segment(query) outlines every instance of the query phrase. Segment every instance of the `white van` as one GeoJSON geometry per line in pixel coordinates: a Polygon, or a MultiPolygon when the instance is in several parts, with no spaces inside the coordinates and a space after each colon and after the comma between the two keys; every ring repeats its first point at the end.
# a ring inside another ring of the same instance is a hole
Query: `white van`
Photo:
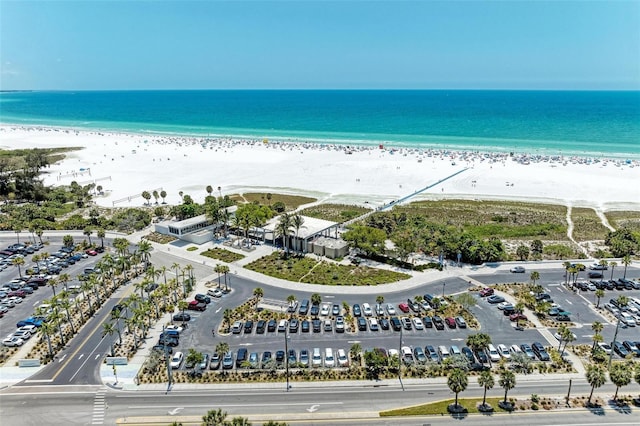
{"type": "Polygon", "coordinates": [[[338,349],[337,353],[338,363],[340,367],[348,367],[349,363],[349,360],[345,350],[343,349],[338,349]]]}
{"type": "Polygon", "coordinates": [[[493,344],[489,344],[488,347],[487,351],[491,362],[499,362],[501,358],[500,354],[494,346],[493,344]]]}
{"type": "Polygon", "coordinates": [[[319,348],[314,348],[312,354],[312,367],[321,367],[322,365],[322,358],[321,353],[319,348]]]}
{"type": "Polygon", "coordinates": [[[448,358],[449,358],[450,354],[449,350],[444,346],[442,345],[438,347],[438,353],[440,357],[441,360],[443,361],[448,358]]]}
{"type": "Polygon", "coordinates": [[[326,348],[325,351],[325,367],[329,367],[330,368],[335,366],[335,361],[332,348],[326,348]]]}
{"type": "Polygon", "coordinates": [[[280,321],[278,327],[278,332],[285,332],[286,330],[287,325],[287,321],[283,319],[281,320],[280,321]]]}

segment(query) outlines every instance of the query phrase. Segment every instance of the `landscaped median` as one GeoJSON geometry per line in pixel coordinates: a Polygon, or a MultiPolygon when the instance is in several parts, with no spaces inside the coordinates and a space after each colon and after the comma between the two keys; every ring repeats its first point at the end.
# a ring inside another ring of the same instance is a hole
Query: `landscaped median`
{"type": "Polygon", "coordinates": [[[200,253],[200,255],[214,259],[222,261],[226,263],[231,263],[242,259],[246,256],[225,249],[217,248],[212,248],[200,253]]]}
{"type": "Polygon", "coordinates": [[[296,282],[326,285],[339,285],[356,286],[384,284],[409,279],[410,275],[398,272],[361,266],[343,265],[323,260],[319,261],[310,257],[291,256],[286,258],[280,253],[276,252],[261,258],[245,266],[245,268],[270,276],[296,282]]]}

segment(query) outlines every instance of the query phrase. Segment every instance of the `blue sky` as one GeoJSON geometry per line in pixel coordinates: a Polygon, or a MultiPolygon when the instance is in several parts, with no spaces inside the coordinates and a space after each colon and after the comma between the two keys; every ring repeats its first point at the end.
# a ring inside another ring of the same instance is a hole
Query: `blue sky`
{"type": "Polygon", "coordinates": [[[137,1],[63,1],[0,0],[0,89],[48,89],[61,90],[265,88],[415,88],[640,89],[640,1],[378,1],[137,1]]]}

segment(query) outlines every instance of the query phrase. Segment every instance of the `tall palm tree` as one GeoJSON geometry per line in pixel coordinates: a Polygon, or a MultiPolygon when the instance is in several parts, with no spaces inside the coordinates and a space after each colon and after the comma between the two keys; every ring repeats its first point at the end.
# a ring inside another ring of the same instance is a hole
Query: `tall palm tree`
{"type": "Polygon", "coordinates": [[[218,274],[218,288],[222,287],[221,286],[221,280],[222,268],[221,270],[222,265],[218,264],[216,264],[216,266],[214,268],[214,272],[218,274]]]}
{"type": "Polygon", "coordinates": [[[216,345],[215,350],[215,352],[221,356],[222,356],[229,351],[229,344],[225,342],[220,342],[216,345]]]}
{"type": "Polygon", "coordinates": [[[43,322],[39,330],[41,331],[47,342],[48,351],[49,355],[49,358],[53,358],[54,354],[53,355],[53,350],[51,342],[51,337],[55,332],[55,324],[51,321],[46,321],[48,322],[43,322]]]}
{"type": "Polygon", "coordinates": [[[533,271],[530,276],[532,283],[535,287],[536,281],[540,279],[540,275],[539,272],[535,271],[533,271]]]}
{"type": "Polygon", "coordinates": [[[302,250],[302,245],[301,245],[298,237],[299,233],[299,230],[303,227],[304,221],[304,217],[298,213],[295,213],[291,218],[291,225],[295,231],[295,240],[297,245],[296,250],[301,252],[302,250]]]}
{"type": "Polygon", "coordinates": [[[627,279],[626,278],[627,267],[633,262],[631,262],[631,258],[629,254],[626,254],[622,259],[622,263],[624,266],[624,267],[623,279],[627,279]]]}
{"type": "Polygon", "coordinates": [[[376,298],[376,303],[381,305],[383,304],[385,299],[383,295],[378,295],[376,298]]]}
{"type": "Polygon", "coordinates": [[[225,426],[229,423],[226,421],[227,413],[220,409],[216,410],[210,410],[202,417],[203,423],[202,421],[202,426],[225,426]]]}
{"type": "Polygon", "coordinates": [[[478,378],[478,383],[484,390],[482,407],[486,407],[486,394],[488,389],[492,389],[494,387],[495,383],[493,375],[490,370],[483,370],[478,378]]]}
{"type": "Polygon", "coordinates": [[[227,276],[230,271],[230,268],[226,265],[220,265],[220,269],[222,274],[223,274],[225,286],[225,291],[229,292],[228,291],[228,285],[227,276]]]}
{"type": "Polygon", "coordinates": [[[289,234],[292,224],[291,217],[287,212],[282,213],[276,226],[275,230],[276,236],[282,237],[283,241],[283,246],[286,257],[289,253],[288,246],[289,234]]]}
{"type": "Polygon", "coordinates": [[[507,402],[507,394],[509,390],[515,387],[516,383],[516,378],[515,374],[511,371],[505,368],[503,368],[500,373],[499,382],[500,386],[505,389],[505,394],[503,403],[506,404],[507,402]]]}
{"type": "Polygon", "coordinates": [[[90,227],[85,227],[83,231],[83,234],[88,237],[89,242],[89,246],[93,245],[92,244],[91,240],[91,236],[93,233],[94,232],[92,228],[90,227]]]}
{"type": "Polygon", "coordinates": [[[72,334],[75,334],[75,329],[71,315],[69,310],[72,306],[71,302],[69,300],[67,292],[64,292],[60,294],[60,299],[58,303],[61,308],[65,310],[66,314],[67,320],[71,328],[72,334]]]}
{"type": "Polygon", "coordinates": [[[183,269],[183,274],[186,272],[188,275],[190,286],[192,289],[194,286],[194,269],[192,265],[191,264],[187,264],[183,269]]]}
{"type": "Polygon", "coordinates": [[[468,377],[466,371],[459,368],[455,368],[449,373],[447,383],[451,391],[455,393],[455,407],[458,407],[458,394],[466,389],[468,385],[468,377]]]}
{"type": "Polygon", "coordinates": [[[571,267],[571,263],[567,261],[565,261],[564,263],[563,261],[563,266],[565,269],[565,285],[568,285],[569,279],[569,268],[571,267]]]}
{"type": "Polygon", "coordinates": [[[38,237],[41,244],[43,243],[42,239],[43,231],[41,228],[37,227],[35,229],[35,233],[38,237]]]}
{"type": "Polygon", "coordinates": [[[54,277],[47,281],[47,283],[52,289],[54,298],[56,295],[56,287],[58,283],[58,278],[54,277]]]}
{"type": "Polygon", "coordinates": [[[598,388],[604,385],[606,381],[606,376],[604,367],[598,364],[590,364],[587,368],[585,376],[588,382],[592,387],[588,400],[587,405],[589,406],[591,403],[592,396],[595,388],[598,388]]]}
{"type": "Polygon", "coordinates": [[[22,277],[21,266],[25,264],[25,262],[24,258],[21,257],[17,257],[12,260],[12,264],[17,268],[19,272],[19,276],[22,277]]]}
{"type": "Polygon", "coordinates": [[[152,244],[147,240],[143,239],[141,239],[141,240],[138,244],[138,248],[137,250],[140,254],[145,265],[145,270],[149,265],[150,257],[150,253],[153,248],[152,244]]]}
{"type": "Polygon", "coordinates": [[[90,291],[92,290],[92,286],[90,281],[88,280],[83,280],[82,282],[81,280],[80,288],[82,292],[83,296],[83,300],[86,300],[88,304],[89,312],[90,315],[93,314],[94,309],[93,308],[90,295],[90,291]]]}
{"type": "Polygon", "coordinates": [[[116,330],[113,324],[105,322],[105,323],[101,324],[103,325],[102,333],[102,337],[104,337],[108,335],[111,339],[110,344],[111,352],[111,356],[114,357],[115,355],[114,347],[114,343],[112,337],[116,330]]]}
{"type": "Polygon", "coordinates": [[[611,273],[610,280],[614,279],[613,278],[613,275],[615,267],[617,266],[617,262],[613,261],[612,260],[609,264],[609,265],[611,268],[611,273]]]}
{"type": "Polygon", "coordinates": [[[594,338],[597,336],[601,336],[601,332],[602,332],[604,327],[602,323],[598,321],[594,321],[591,327],[594,332],[594,337],[593,339],[594,341],[592,349],[595,349],[596,344],[598,339],[594,338]]]}
{"type": "Polygon", "coordinates": [[[253,295],[256,299],[258,302],[264,295],[264,290],[260,287],[258,287],[253,290],[253,295]]]}
{"type": "Polygon", "coordinates": [[[596,308],[599,308],[601,298],[605,296],[605,292],[604,289],[597,289],[595,292],[595,296],[597,299],[597,303],[596,308]]]}
{"type": "Polygon", "coordinates": [[[58,281],[62,283],[66,291],[68,292],[68,289],[67,284],[70,282],[71,278],[69,274],[65,273],[58,275],[58,281]]]}
{"type": "Polygon", "coordinates": [[[466,342],[467,346],[475,352],[484,351],[488,348],[488,345],[492,343],[491,338],[488,334],[484,333],[473,334],[468,336],[466,342]]]}
{"type": "Polygon", "coordinates": [[[96,232],[97,237],[100,238],[101,242],[101,247],[104,248],[104,239],[106,235],[106,231],[102,228],[98,228],[96,232]]]}
{"type": "Polygon", "coordinates": [[[617,402],[617,399],[619,388],[628,385],[631,381],[633,372],[630,365],[626,363],[615,363],[610,367],[609,374],[611,382],[616,386],[616,391],[613,399],[617,402]]]}

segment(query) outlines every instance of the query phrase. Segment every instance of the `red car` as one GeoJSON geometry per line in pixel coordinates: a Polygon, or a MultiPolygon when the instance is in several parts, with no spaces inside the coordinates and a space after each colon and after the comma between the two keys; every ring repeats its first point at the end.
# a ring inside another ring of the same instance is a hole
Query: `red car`
{"type": "Polygon", "coordinates": [[[492,288],[485,288],[480,291],[480,296],[483,297],[489,296],[494,294],[494,289],[492,288]]]}
{"type": "Polygon", "coordinates": [[[455,328],[457,327],[455,319],[452,317],[447,317],[446,319],[445,317],[445,322],[449,328],[455,328]]]}
{"type": "Polygon", "coordinates": [[[509,316],[510,321],[527,320],[527,318],[524,314],[520,313],[514,313],[509,316]]]}
{"type": "Polygon", "coordinates": [[[402,312],[407,313],[408,313],[410,309],[407,303],[404,302],[399,304],[399,308],[402,312]]]}
{"type": "Polygon", "coordinates": [[[22,290],[17,290],[9,292],[7,296],[10,297],[17,297],[24,298],[26,297],[26,293],[22,290]]]}
{"type": "Polygon", "coordinates": [[[87,249],[85,253],[90,256],[96,256],[98,254],[95,250],[89,249],[88,251],[87,249]]]}
{"type": "Polygon", "coordinates": [[[192,300],[194,301],[190,301],[188,307],[189,310],[201,311],[205,311],[206,309],[207,304],[203,302],[199,302],[196,300],[192,300]]]}

